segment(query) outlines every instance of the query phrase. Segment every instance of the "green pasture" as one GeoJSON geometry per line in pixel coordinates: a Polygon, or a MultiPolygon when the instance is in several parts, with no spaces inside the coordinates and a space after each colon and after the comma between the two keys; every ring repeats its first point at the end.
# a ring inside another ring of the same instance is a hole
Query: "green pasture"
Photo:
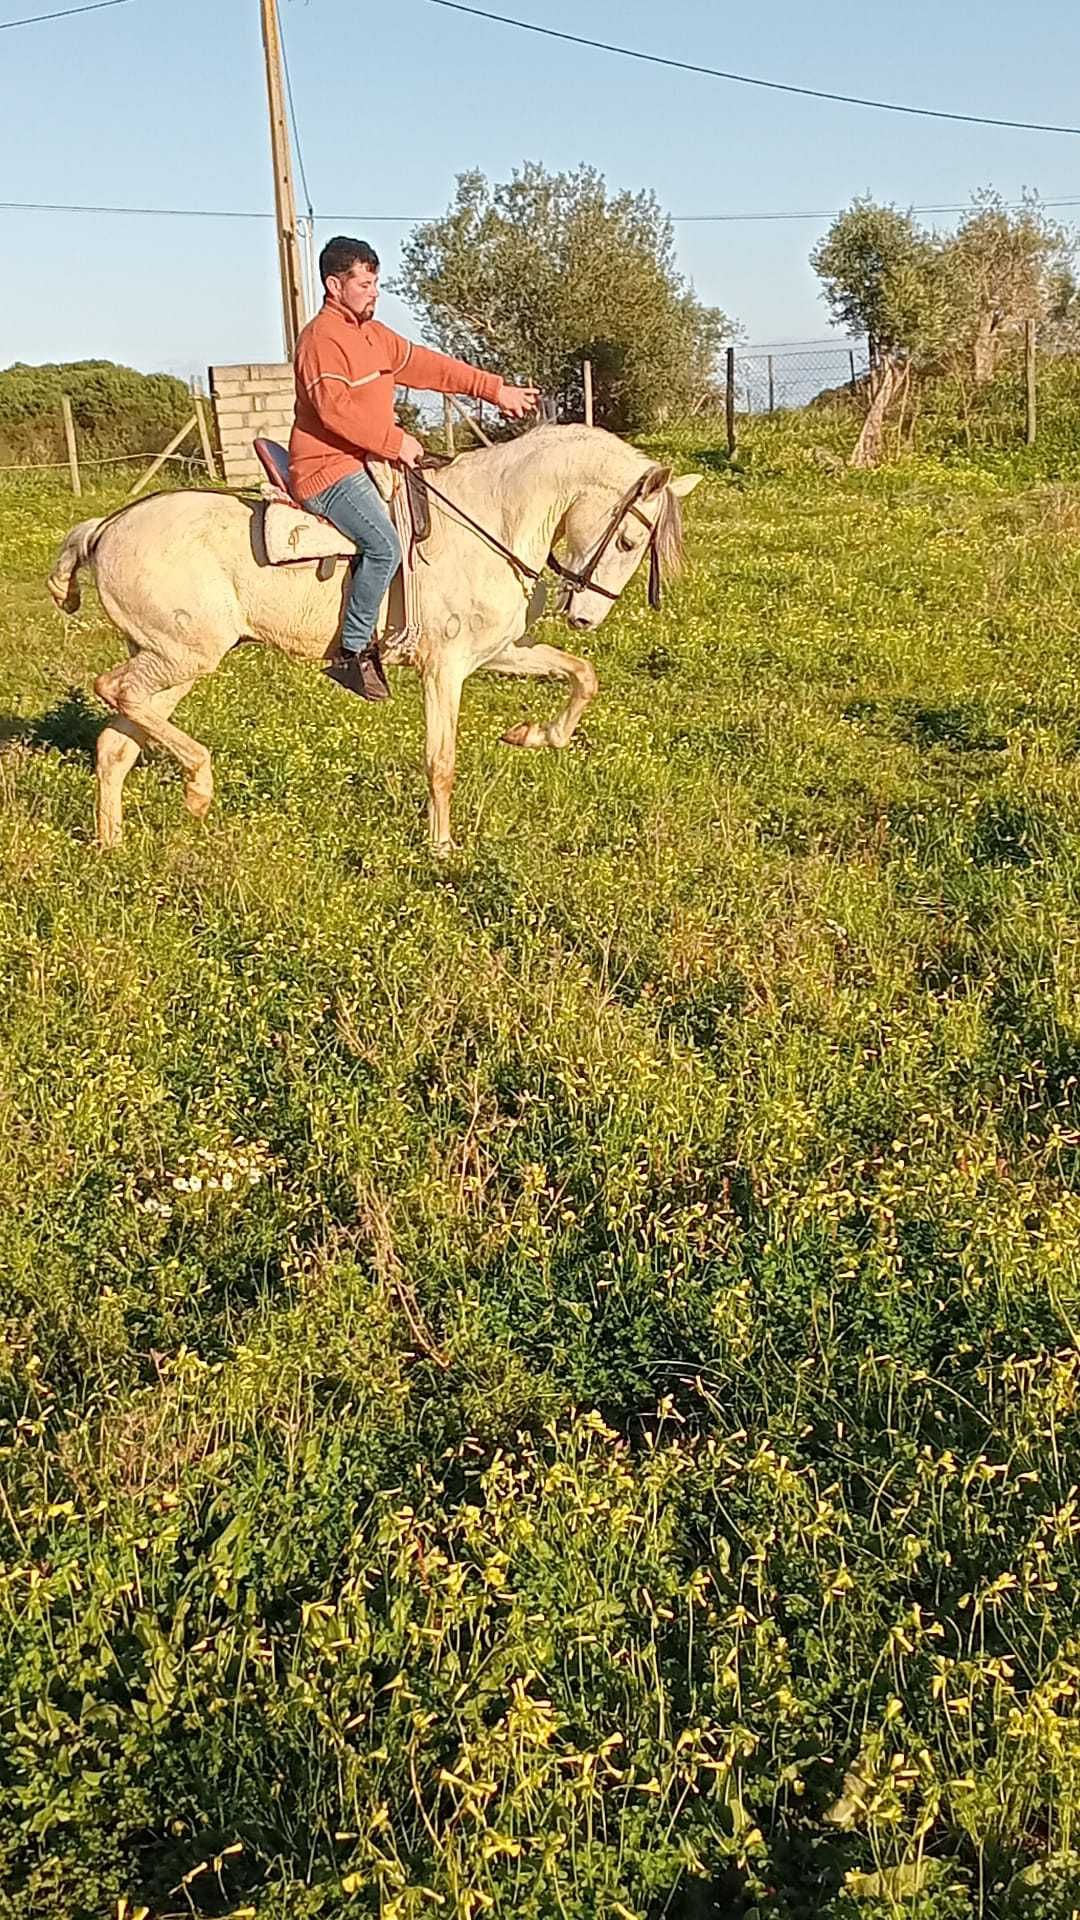
{"type": "Polygon", "coordinates": [[[558,690],[475,679],[465,691],[454,859],[437,866],[424,845],[419,688],[406,676],[381,710],[248,648],[189,698],[177,718],[214,750],[219,799],[203,828],[184,813],[176,766],[155,754],[128,779],[126,845],[105,857],[92,848],[93,676],[123,653],[91,593],[65,622],[42,584],[67,526],[121,497],[14,479],[0,483],[0,1905],[4,1920],[132,1920],[141,1911],[282,1920],[705,1920],[1065,1920],[1080,1904],[1080,1491],[1080,440],[1052,422],[1044,449],[974,455],[958,440],[868,477],[842,467],[851,423],[816,413],[752,426],[734,468],[702,424],[650,445],[707,477],[687,506],[689,568],[652,617],[639,579],[590,646],[602,691],[566,754],[516,755],[497,743],[505,724],[554,709],[558,690]]]}

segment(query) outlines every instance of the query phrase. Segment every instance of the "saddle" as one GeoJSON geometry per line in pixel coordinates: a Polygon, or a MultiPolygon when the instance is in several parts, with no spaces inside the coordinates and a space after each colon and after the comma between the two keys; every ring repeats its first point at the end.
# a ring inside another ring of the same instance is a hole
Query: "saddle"
{"type": "MultiPolygon", "coordinates": [[[[356,557],[356,545],[323,517],[300,506],[291,494],[288,453],[279,443],[258,437],[253,446],[264,472],[260,559],[270,566],[313,565],[320,580],[330,579],[338,567],[356,557]]],[[[414,611],[414,572],[418,551],[431,533],[430,502],[423,474],[417,467],[399,471],[383,461],[370,457],[364,465],[386,504],[401,542],[403,561],[380,610],[378,629],[380,636],[418,631],[414,611]]],[[[434,467],[448,464],[445,456],[427,455],[424,464],[434,467]]]]}

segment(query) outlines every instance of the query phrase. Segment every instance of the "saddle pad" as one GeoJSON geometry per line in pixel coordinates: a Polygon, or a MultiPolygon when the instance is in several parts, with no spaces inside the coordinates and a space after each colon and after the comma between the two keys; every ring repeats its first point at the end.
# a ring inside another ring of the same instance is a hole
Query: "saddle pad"
{"type": "Polygon", "coordinates": [[[355,545],[327,521],[279,499],[267,500],[264,510],[263,535],[267,559],[270,565],[275,565],[354,555],[356,551],[355,545]]]}

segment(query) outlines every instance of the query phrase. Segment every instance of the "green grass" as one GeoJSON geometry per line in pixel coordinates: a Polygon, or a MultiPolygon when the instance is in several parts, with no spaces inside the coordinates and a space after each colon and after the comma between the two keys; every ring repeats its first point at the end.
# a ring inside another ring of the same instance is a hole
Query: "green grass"
{"type": "Polygon", "coordinates": [[[107,859],[91,850],[93,676],[121,651],[92,599],[64,625],[41,586],[74,504],[60,485],[0,491],[0,976],[0,1488],[0,1912],[9,1920],[169,1914],[683,1920],[757,1912],[760,1920],[1061,1920],[1080,1903],[1080,1636],[1076,1617],[1080,1156],[1080,468],[913,462],[871,477],[831,469],[819,446],[849,429],[813,415],[758,425],[733,471],[704,427],[671,438],[678,464],[708,473],[688,509],[691,568],[652,618],[639,582],[591,646],[603,691],[567,754],[514,756],[495,743],[507,721],[554,707],[554,692],[475,680],[465,694],[455,860],[439,869],[423,845],[418,688],[403,677],[390,710],[365,708],[279,661],[237,656],[180,711],[215,752],[220,797],[205,829],[182,813],[175,767],[155,755],[128,780],[128,842],[107,859]]]}

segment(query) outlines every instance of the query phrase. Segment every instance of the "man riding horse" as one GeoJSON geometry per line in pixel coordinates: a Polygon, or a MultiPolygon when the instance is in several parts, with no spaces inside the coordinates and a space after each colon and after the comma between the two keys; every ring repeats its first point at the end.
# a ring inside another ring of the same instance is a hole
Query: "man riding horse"
{"type": "Polygon", "coordinates": [[[519,387],[461,361],[415,345],[374,319],[380,262],[368,243],[338,236],[323,247],[319,264],[325,295],[323,307],[300,335],[295,355],[296,409],[289,451],[291,488],[297,501],[329,521],[358,548],[341,635],[341,654],[327,668],[328,678],[369,700],[384,700],[390,694],[374,634],[382,599],[402,559],[400,543],[379,491],[364,468],[369,455],[412,467],[425,452],[421,442],[395,423],[394,385],[484,399],[515,420],[535,409],[539,397],[536,388],[519,387]]]}

